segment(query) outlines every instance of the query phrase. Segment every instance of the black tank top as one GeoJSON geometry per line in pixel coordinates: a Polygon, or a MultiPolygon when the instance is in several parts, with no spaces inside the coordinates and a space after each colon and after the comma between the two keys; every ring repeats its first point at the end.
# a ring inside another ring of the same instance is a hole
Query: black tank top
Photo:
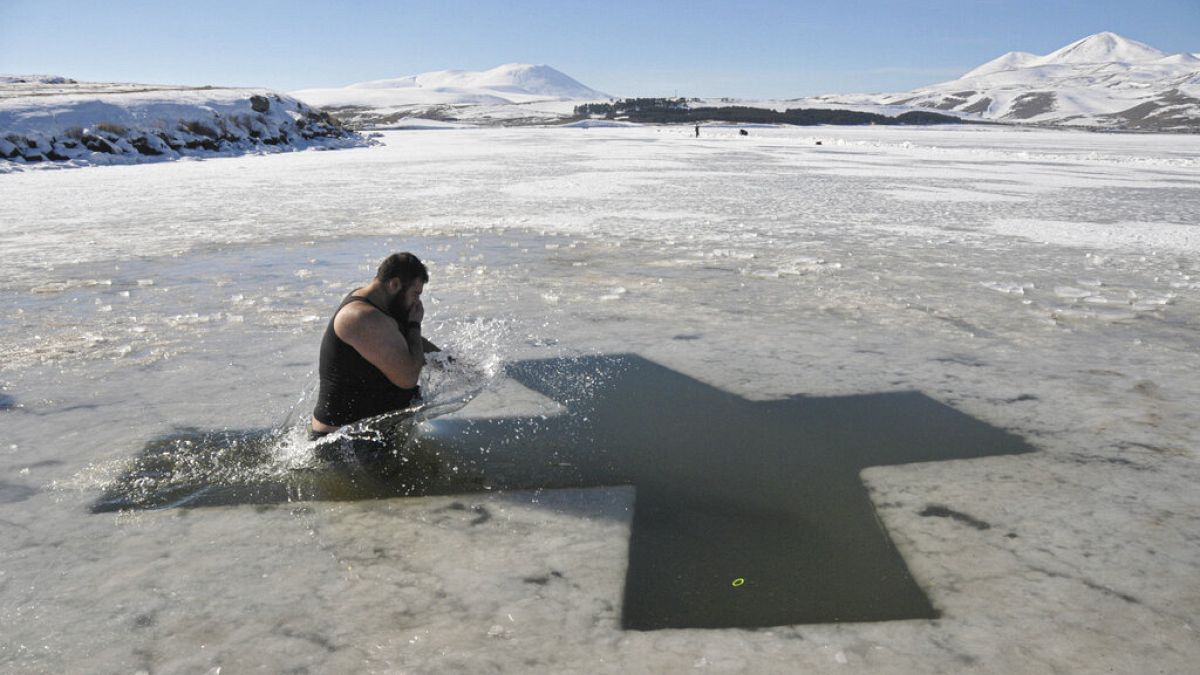
{"type": "Polygon", "coordinates": [[[376,367],[336,335],[334,324],[337,314],[349,303],[358,301],[365,302],[387,314],[385,310],[364,297],[351,294],[344,299],[329,322],[321,344],[319,365],[320,387],[314,416],[318,421],[331,426],[340,426],[395,410],[406,408],[420,395],[419,387],[407,389],[396,386],[376,367]]]}

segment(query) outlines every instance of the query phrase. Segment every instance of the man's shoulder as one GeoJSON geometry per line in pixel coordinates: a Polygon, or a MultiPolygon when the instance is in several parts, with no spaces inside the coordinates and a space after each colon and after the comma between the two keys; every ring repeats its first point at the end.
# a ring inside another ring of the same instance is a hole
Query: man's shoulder
{"type": "Polygon", "coordinates": [[[387,314],[369,302],[365,301],[352,301],[345,304],[337,313],[334,320],[335,331],[339,333],[364,329],[390,324],[395,325],[395,321],[387,314]]]}
{"type": "Polygon", "coordinates": [[[365,315],[374,313],[381,314],[383,313],[374,305],[361,296],[351,296],[348,300],[339,310],[338,315],[355,316],[365,315]]]}

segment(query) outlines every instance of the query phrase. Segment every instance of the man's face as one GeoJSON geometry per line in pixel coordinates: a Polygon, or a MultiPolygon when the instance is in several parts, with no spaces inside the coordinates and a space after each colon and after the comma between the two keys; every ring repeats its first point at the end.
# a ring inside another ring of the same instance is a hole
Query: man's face
{"type": "Polygon", "coordinates": [[[398,321],[402,323],[406,321],[410,309],[419,299],[423,291],[424,282],[418,278],[404,288],[397,279],[392,282],[397,290],[389,302],[388,309],[389,314],[398,321]]]}

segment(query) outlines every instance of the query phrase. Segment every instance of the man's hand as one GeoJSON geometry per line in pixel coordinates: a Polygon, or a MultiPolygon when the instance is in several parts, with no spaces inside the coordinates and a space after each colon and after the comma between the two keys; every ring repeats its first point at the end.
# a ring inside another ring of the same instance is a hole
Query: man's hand
{"type": "Polygon", "coordinates": [[[423,319],[424,313],[423,303],[419,298],[409,310],[407,321],[420,323],[423,319]]]}

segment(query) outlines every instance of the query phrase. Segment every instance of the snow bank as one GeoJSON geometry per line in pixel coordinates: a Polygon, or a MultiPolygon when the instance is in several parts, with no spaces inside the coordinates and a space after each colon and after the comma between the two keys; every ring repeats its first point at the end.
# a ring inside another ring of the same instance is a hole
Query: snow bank
{"type": "Polygon", "coordinates": [[[448,121],[433,119],[429,119],[418,117],[402,117],[396,121],[385,126],[378,126],[374,129],[381,130],[442,130],[472,128],[469,125],[448,121]]]}
{"type": "Polygon", "coordinates": [[[283,151],[307,148],[337,148],[367,145],[367,140],[343,127],[339,121],[288,96],[261,89],[163,87],[148,85],[78,83],[58,77],[35,80],[30,77],[7,76],[0,86],[0,160],[0,172],[8,172],[30,164],[68,162],[73,165],[128,163],[193,156],[233,155],[259,151],[283,151]]]}
{"type": "Polygon", "coordinates": [[[601,119],[586,119],[560,125],[565,128],[592,128],[615,127],[635,127],[640,125],[636,123],[625,121],[601,119]]]}

